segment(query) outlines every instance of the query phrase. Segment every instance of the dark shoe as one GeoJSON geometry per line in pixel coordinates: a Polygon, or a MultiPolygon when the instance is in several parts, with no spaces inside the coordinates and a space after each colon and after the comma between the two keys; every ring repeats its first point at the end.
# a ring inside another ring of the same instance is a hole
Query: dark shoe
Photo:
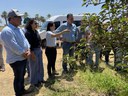
{"type": "Polygon", "coordinates": [[[121,67],[117,67],[116,66],[115,71],[121,71],[123,69],[121,67]]]}
{"type": "Polygon", "coordinates": [[[5,67],[0,66],[0,71],[4,72],[5,71],[5,67]]]}
{"type": "Polygon", "coordinates": [[[28,87],[28,91],[33,92],[36,90],[38,90],[38,86],[37,88],[36,84],[32,85],[30,85],[29,89],[28,87]]]}
{"type": "Polygon", "coordinates": [[[38,88],[41,86],[41,83],[37,83],[39,84],[34,84],[35,87],[38,88]]]}
{"type": "Polygon", "coordinates": [[[24,90],[22,93],[22,95],[29,94],[33,92],[32,90],[24,90]]]}
{"type": "Polygon", "coordinates": [[[59,72],[58,74],[55,70],[53,73],[53,75],[59,75],[59,72]]]}
{"type": "Polygon", "coordinates": [[[56,77],[52,74],[47,76],[49,77],[47,78],[52,79],[56,77]]]}
{"type": "Polygon", "coordinates": [[[47,81],[43,80],[39,82],[43,83],[47,83],[47,81]]]}

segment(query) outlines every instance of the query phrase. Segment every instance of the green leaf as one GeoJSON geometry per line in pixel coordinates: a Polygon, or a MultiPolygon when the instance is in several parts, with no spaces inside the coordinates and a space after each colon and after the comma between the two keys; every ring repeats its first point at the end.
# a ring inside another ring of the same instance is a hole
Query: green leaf
{"type": "Polygon", "coordinates": [[[105,0],[106,3],[110,3],[110,0],[105,0]]]}
{"type": "Polygon", "coordinates": [[[104,9],[109,10],[109,8],[108,4],[103,4],[101,8],[104,9]]]}
{"type": "Polygon", "coordinates": [[[86,4],[86,2],[81,5],[83,6],[87,5],[86,4]]]}

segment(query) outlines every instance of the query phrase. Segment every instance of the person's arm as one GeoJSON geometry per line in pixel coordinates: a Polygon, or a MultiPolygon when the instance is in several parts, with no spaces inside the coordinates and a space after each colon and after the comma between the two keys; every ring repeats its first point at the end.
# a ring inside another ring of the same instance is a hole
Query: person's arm
{"type": "Polygon", "coordinates": [[[65,24],[64,26],[63,24],[59,26],[55,31],[55,33],[59,33],[63,31],[65,28],[65,24]]]}
{"type": "Polygon", "coordinates": [[[30,45],[30,50],[33,51],[33,39],[30,33],[31,32],[26,31],[25,36],[31,46],[30,45]]]}
{"type": "Polygon", "coordinates": [[[67,32],[71,32],[67,29],[66,29],[61,32],[55,34],[51,34],[51,37],[58,37],[64,33],[67,32]]]}
{"type": "Polygon", "coordinates": [[[18,45],[18,44],[15,39],[13,35],[10,31],[6,31],[1,33],[1,38],[4,43],[5,47],[6,46],[11,50],[18,55],[22,55],[27,51],[23,49],[22,46],[18,45]]]}

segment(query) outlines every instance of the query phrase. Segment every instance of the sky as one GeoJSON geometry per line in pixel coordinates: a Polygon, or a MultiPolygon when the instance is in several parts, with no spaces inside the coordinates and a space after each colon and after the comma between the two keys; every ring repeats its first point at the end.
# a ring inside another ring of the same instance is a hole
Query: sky
{"type": "MultiPolygon", "coordinates": [[[[46,17],[48,15],[46,14],[51,14],[52,16],[55,15],[60,15],[65,14],[72,13],[76,15],[76,14],[89,13],[87,12],[92,13],[99,13],[101,9],[100,10],[100,6],[90,6],[86,7],[84,6],[82,7],[83,0],[1,0],[0,7],[0,15],[1,15],[3,11],[9,12],[10,10],[14,8],[19,10],[22,13],[26,12],[28,13],[30,17],[35,17],[35,14],[40,14],[38,15],[46,17]]],[[[0,18],[1,20],[1,16],[0,18]]]]}

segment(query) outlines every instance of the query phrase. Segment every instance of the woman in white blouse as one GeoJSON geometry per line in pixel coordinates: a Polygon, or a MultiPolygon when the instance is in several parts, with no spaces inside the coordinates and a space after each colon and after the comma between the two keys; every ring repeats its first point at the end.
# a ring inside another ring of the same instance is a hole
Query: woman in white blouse
{"type": "Polygon", "coordinates": [[[55,29],[55,24],[53,22],[49,22],[47,26],[46,42],[46,48],[45,53],[47,57],[48,63],[47,67],[48,73],[49,78],[53,77],[54,75],[58,75],[57,71],[56,73],[55,65],[57,53],[56,48],[56,37],[58,37],[64,33],[66,32],[70,32],[68,31],[70,30],[66,29],[61,32],[56,34],[54,33],[55,29]]]}

